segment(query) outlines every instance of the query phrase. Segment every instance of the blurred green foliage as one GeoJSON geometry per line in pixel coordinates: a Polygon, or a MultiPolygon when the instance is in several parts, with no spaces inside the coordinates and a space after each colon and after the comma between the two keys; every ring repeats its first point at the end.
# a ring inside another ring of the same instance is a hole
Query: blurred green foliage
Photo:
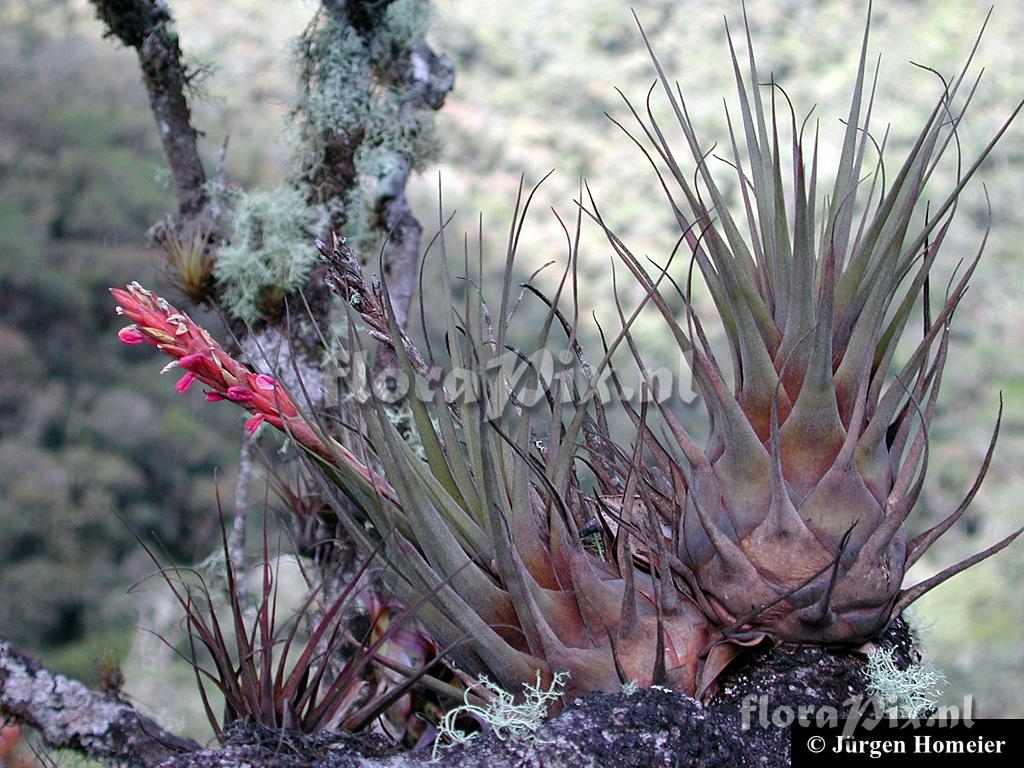
{"type": "MultiPolygon", "coordinates": [[[[161,158],[132,52],[113,50],[78,1],[9,0],[0,11],[0,400],[0,630],[31,647],[94,639],[117,622],[132,623],[123,587],[146,571],[112,506],[139,528],[157,528],[182,559],[203,557],[201,542],[213,523],[212,467],[231,463],[239,424],[194,399],[174,397],[169,381],[156,377],[152,358],[117,350],[106,286],[134,278],[152,281],[151,257],[140,249],[146,228],[170,209],[172,201],[154,180],[161,158]]],[[[733,92],[721,14],[740,27],[739,3],[681,3],[670,0],[517,0],[439,0],[431,39],[457,61],[457,85],[438,117],[445,207],[461,211],[452,228],[475,232],[477,211],[483,211],[487,268],[500,275],[505,231],[520,173],[532,181],[557,168],[540,193],[520,246],[523,274],[565,254],[565,238],[547,205],[572,221],[580,176],[585,174],[605,214],[635,251],[663,260],[674,242],[671,215],[642,156],[602,113],[628,118],[614,85],[641,106],[653,74],[628,10],[635,6],[671,77],[677,77],[707,146],[726,137],[721,98],[733,92]]],[[[957,315],[923,498],[910,520],[922,528],[956,507],[984,452],[1001,388],[1006,402],[1002,439],[987,481],[965,518],[910,575],[916,581],[1024,524],[1024,354],[1024,211],[1020,205],[1024,126],[1013,128],[963,200],[937,272],[951,275],[960,258],[974,253],[986,223],[982,181],[991,195],[994,224],[986,256],[957,315]]],[[[290,173],[282,121],[293,99],[292,42],[312,13],[312,3],[223,0],[213,14],[202,0],[173,1],[185,50],[220,64],[195,112],[211,156],[229,133],[228,177],[274,187],[290,173]]],[[[943,702],[974,693],[980,716],[1024,717],[1024,647],[1022,643],[1024,548],[1018,545],[931,594],[917,607],[932,660],[950,680],[943,702]]],[[[821,125],[821,168],[835,166],[863,7],[843,0],[748,0],[751,26],[763,66],[785,87],[801,117],[812,108],[821,125]]],[[[874,122],[879,140],[889,122],[888,167],[896,166],[939,92],[937,78],[909,63],[911,59],[952,75],[971,45],[987,9],[972,0],[893,0],[875,4],[872,50],[883,54],[874,122]]],[[[1024,3],[999,3],[978,57],[987,70],[959,136],[967,156],[981,148],[1022,94],[1024,3]]],[[[610,252],[594,229],[586,228],[580,264],[581,317],[595,312],[612,323],[610,252]]],[[[428,172],[414,184],[410,196],[429,234],[436,224],[437,176],[428,172]]],[[[654,321],[640,326],[637,341],[654,356],[668,353],[670,341],[654,321]]],[[[947,164],[936,171],[937,190],[954,180],[956,168],[947,164]]],[[[526,299],[518,333],[534,332],[526,299]]],[[[619,280],[625,304],[637,298],[626,280],[619,280]]],[[[595,350],[594,326],[585,323],[584,341],[595,350]]],[[[681,417],[692,422],[702,410],[681,408],[681,417]]],[[[549,289],[554,273],[538,278],[549,289]]]]}
{"type": "Polygon", "coordinates": [[[74,13],[58,4],[43,11],[34,4],[6,3],[0,13],[0,299],[0,630],[16,643],[91,681],[98,656],[125,654],[137,621],[136,609],[124,592],[149,570],[129,531],[154,532],[176,559],[192,560],[203,555],[216,518],[212,479],[215,468],[232,464],[241,430],[237,420],[176,395],[169,382],[153,376],[153,361],[122,348],[114,335],[118,325],[107,289],[134,277],[158,283],[153,254],[144,248],[146,230],[169,210],[174,201],[155,179],[162,157],[145,96],[136,76],[134,57],[77,28],[74,13]]]}

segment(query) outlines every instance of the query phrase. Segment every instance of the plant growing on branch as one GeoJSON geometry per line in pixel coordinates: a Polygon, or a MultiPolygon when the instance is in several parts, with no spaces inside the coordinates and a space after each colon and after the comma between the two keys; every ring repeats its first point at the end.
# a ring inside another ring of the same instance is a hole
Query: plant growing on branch
{"type": "Polygon", "coordinates": [[[206,715],[218,738],[229,724],[239,721],[271,728],[311,733],[322,730],[357,731],[367,727],[409,692],[428,670],[424,663],[393,685],[369,674],[380,665],[390,665],[387,652],[437,658],[436,650],[423,632],[411,626],[411,613],[406,609],[377,624],[385,614],[378,610],[364,633],[354,634],[349,624],[361,582],[375,556],[366,558],[345,586],[335,594],[326,588],[332,573],[314,585],[303,571],[309,590],[297,609],[284,616],[279,616],[279,562],[272,562],[264,523],[258,599],[252,615],[247,612],[230,554],[226,527],[222,518],[221,527],[226,577],[226,608],[230,617],[224,624],[217,613],[220,601],[196,570],[162,565],[151,547],[139,540],[184,613],[192,666],[206,715]],[[216,715],[210,695],[211,688],[224,700],[223,717],[216,715]],[[197,652],[203,648],[211,666],[197,652]]]}
{"type": "MultiPolygon", "coordinates": [[[[818,148],[776,84],[762,82],[752,50],[745,73],[729,37],[742,121],[728,136],[742,205],[734,212],[708,165],[682,96],[651,51],[657,79],[642,110],[626,102],[638,130],[619,126],[651,162],[680,230],[677,244],[663,265],[645,263],[611,230],[589,189],[573,228],[565,227],[568,257],[553,296],[513,284],[516,250],[533,193],[516,201],[498,302],[490,306],[471,277],[469,248],[462,257],[468,291],[454,299],[443,220],[437,240],[442,288],[450,299],[443,361],[430,345],[417,351],[398,322],[386,284],[367,286],[358,261],[343,242],[323,247],[332,286],[372,336],[392,349],[402,374],[427,396],[408,398],[423,456],[405,441],[375,397],[360,403],[342,447],[313,413],[301,414],[276,390],[258,406],[230,394],[214,363],[201,362],[205,382],[306,445],[326,498],[356,512],[342,517],[352,538],[365,547],[382,546],[394,591],[407,603],[421,603],[420,618],[464,672],[515,692],[539,673],[544,687],[568,672],[567,695],[640,683],[701,695],[741,647],[769,640],[808,644],[858,644],[871,637],[923,593],[1008,545],[1020,532],[914,586],[903,588],[904,572],[964,513],[985,475],[999,428],[965,501],[942,522],[912,539],[905,528],[928,469],[928,434],[950,345],[950,323],[981,257],[981,248],[950,281],[945,298],[931,311],[930,278],[962,191],[1014,118],[1004,124],[977,158],[959,163],[957,181],[925,213],[921,210],[937,165],[951,147],[978,82],[967,77],[971,60],[946,84],[896,176],[884,174],[882,149],[869,132],[874,90],[868,84],[866,25],[835,181],[819,213],[818,148]],[[644,309],[655,308],[692,367],[710,424],[710,438],[700,446],[660,398],[634,405],[624,394],[615,354],[629,350],[648,394],[658,387],[631,330],[644,309]],[[579,347],[576,290],[579,240],[585,218],[596,223],[643,296],[629,311],[613,296],[621,321],[592,365],[579,347]],[[515,307],[527,292],[546,305],[534,348],[558,347],[572,363],[570,375],[553,376],[509,340],[515,307]],[[729,360],[717,359],[691,297],[694,272],[703,278],[728,342],[729,360]],[[633,426],[631,441],[610,435],[602,394],[608,382],[633,426]],[[654,117],[653,96],[659,86],[684,139],[681,153],[654,117]],[[917,304],[923,304],[923,329],[902,366],[893,362],[917,304]],[[521,365],[518,384],[502,365],[508,351],[521,365]]],[[[166,326],[173,311],[137,289],[117,295],[143,338],[192,366],[166,326]],[[158,318],[128,308],[148,302],[158,318]]],[[[350,323],[350,352],[362,344],[350,323]]]]}
{"type": "MultiPolygon", "coordinates": [[[[978,82],[967,75],[978,43],[955,78],[946,84],[896,175],[886,178],[881,149],[869,132],[875,88],[866,96],[869,11],[835,182],[818,217],[817,136],[811,149],[791,105],[789,120],[779,116],[785,94],[773,82],[763,87],[747,30],[749,90],[730,39],[747,155],[731,129],[729,138],[744,208],[733,214],[709,169],[679,89],[672,87],[652,49],[651,56],[662,88],[696,168],[693,183],[647,105],[646,118],[630,105],[641,134],[622,128],[650,159],[712,297],[728,338],[733,376],[730,388],[686,293],[684,321],[675,319],[641,263],[605,224],[595,204],[590,211],[621,260],[649,292],[681,346],[693,349],[695,378],[713,428],[703,449],[681,427],[671,432],[681,459],[662,462],[679,489],[670,519],[680,529],[674,550],[695,578],[725,636],[805,643],[850,643],[869,638],[926,591],[1008,545],[1020,532],[913,587],[900,590],[905,572],[964,512],[985,475],[998,432],[998,423],[979,475],[963,503],[944,521],[910,540],[905,525],[923,486],[928,460],[928,434],[949,349],[950,323],[981,257],[986,235],[932,315],[928,280],[953,220],[961,192],[1019,112],[1020,104],[976,159],[957,158],[958,176],[954,188],[938,193],[939,203],[922,212],[934,170],[955,139],[978,82]],[[895,352],[918,302],[923,303],[923,331],[905,364],[893,368],[895,352]],[[792,194],[787,201],[780,136],[787,121],[791,132],[792,194]],[[879,151],[873,168],[864,166],[872,146],[879,151]],[[740,232],[744,217],[749,239],[740,232]]],[[[670,456],[660,445],[654,455],[670,456]]]]}

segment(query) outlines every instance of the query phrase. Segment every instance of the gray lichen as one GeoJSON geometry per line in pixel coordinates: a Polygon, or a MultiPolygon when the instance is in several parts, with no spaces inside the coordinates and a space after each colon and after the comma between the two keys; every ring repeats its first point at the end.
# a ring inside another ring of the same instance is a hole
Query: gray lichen
{"type": "Polygon", "coordinates": [[[375,23],[361,29],[324,12],[317,17],[300,40],[295,53],[303,84],[293,110],[298,128],[295,137],[296,176],[312,191],[311,197],[325,202],[344,223],[344,235],[364,258],[373,255],[382,238],[376,198],[378,182],[394,171],[401,157],[414,170],[421,170],[438,157],[440,144],[434,125],[433,109],[423,103],[410,72],[413,49],[426,33],[434,13],[428,0],[398,0],[387,5],[375,23]],[[324,175],[332,173],[332,164],[339,162],[339,145],[349,151],[351,184],[337,190],[321,189],[324,175]]]}
{"type": "Polygon", "coordinates": [[[479,681],[478,687],[486,690],[490,698],[486,705],[481,706],[470,703],[468,689],[465,704],[448,711],[439,725],[433,752],[434,761],[438,760],[442,752],[455,746],[468,744],[478,734],[462,732],[455,724],[460,716],[471,714],[486,723],[491,733],[500,741],[509,741],[523,745],[544,743],[537,734],[547,720],[550,707],[562,698],[565,684],[569,676],[567,672],[556,673],[548,687],[543,687],[539,671],[534,685],[524,684],[524,695],[518,698],[483,677],[479,681]]]}
{"type": "Polygon", "coordinates": [[[255,323],[260,317],[273,312],[285,295],[302,287],[318,257],[310,229],[317,212],[307,204],[302,194],[296,189],[282,187],[275,190],[239,193],[234,202],[233,235],[230,242],[219,250],[214,274],[221,290],[222,304],[234,317],[246,323],[255,323]]]}
{"type": "Polygon", "coordinates": [[[362,36],[351,26],[342,24],[332,17],[326,17],[319,26],[312,27],[304,38],[301,53],[309,67],[309,80],[302,107],[313,129],[320,131],[346,131],[360,126],[368,113],[372,111],[372,99],[368,85],[371,77],[371,65],[368,47],[362,36]]]}
{"type": "Polygon", "coordinates": [[[382,46],[391,46],[397,49],[407,50],[414,41],[425,36],[435,17],[434,9],[428,0],[395,0],[386,8],[384,23],[378,36],[378,44],[382,46]]]}
{"type": "Polygon", "coordinates": [[[946,681],[944,675],[929,662],[914,664],[902,669],[897,665],[894,653],[891,649],[880,649],[871,652],[865,672],[869,680],[868,694],[872,696],[881,711],[903,718],[911,719],[923,716],[933,709],[942,693],[946,681]]]}

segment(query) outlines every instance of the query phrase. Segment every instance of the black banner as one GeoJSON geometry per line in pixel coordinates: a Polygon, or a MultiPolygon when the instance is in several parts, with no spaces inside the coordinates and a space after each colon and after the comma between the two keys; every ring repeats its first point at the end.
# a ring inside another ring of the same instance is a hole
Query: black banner
{"type": "Polygon", "coordinates": [[[834,726],[802,725],[794,723],[791,729],[793,768],[839,768],[843,766],[903,766],[909,763],[919,765],[998,766],[1021,765],[1024,760],[1024,720],[981,720],[952,723],[937,721],[884,721],[848,727],[844,722],[834,726]]]}

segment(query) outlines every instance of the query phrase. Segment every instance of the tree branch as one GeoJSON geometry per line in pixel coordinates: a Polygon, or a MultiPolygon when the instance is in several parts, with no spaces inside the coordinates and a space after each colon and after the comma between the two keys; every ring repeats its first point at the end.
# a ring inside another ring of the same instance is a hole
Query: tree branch
{"type": "Polygon", "coordinates": [[[137,51],[145,87],[172,175],[174,192],[183,222],[193,222],[206,217],[209,199],[205,189],[206,176],[197,146],[198,133],[191,124],[191,115],[186,95],[190,75],[182,61],[182,54],[170,12],[163,0],[92,0],[98,16],[108,27],[107,35],[115,37],[137,51]]]}
{"type": "MultiPolygon", "coordinates": [[[[383,224],[388,240],[383,253],[389,292],[398,325],[403,330],[407,328],[408,315],[415,292],[422,226],[413,214],[406,197],[405,190],[412,169],[410,158],[395,153],[391,165],[391,171],[379,181],[373,206],[383,224]]],[[[435,53],[421,39],[411,50],[406,78],[410,96],[403,107],[405,111],[440,108],[454,85],[454,64],[448,56],[435,53]]]]}
{"type": "Polygon", "coordinates": [[[244,437],[239,454],[239,466],[234,495],[234,516],[228,542],[228,553],[234,571],[239,577],[235,583],[241,604],[247,607],[251,605],[249,592],[245,576],[248,570],[248,561],[245,553],[246,531],[249,507],[249,498],[253,469],[254,453],[258,436],[254,434],[244,437]]]}
{"type": "Polygon", "coordinates": [[[14,650],[5,638],[0,637],[0,713],[20,724],[37,728],[48,746],[74,750],[110,765],[150,768],[180,753],[199,749],[196,743],[169,733],[127,703],[88,688],[81,683],[46,669],[30,658],[14,650]]]}

